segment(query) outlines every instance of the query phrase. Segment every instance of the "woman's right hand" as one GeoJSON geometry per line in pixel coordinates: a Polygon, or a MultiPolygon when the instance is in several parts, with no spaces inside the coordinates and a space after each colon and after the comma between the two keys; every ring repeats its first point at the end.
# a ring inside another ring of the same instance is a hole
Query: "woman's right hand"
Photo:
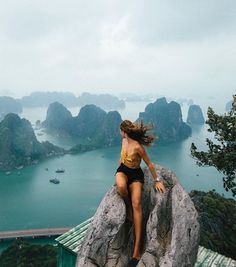
{"type": "Polygon", "coordinates": [[[164,193],[166,190],[164,185],[160,180],[159,182],[155,182],[155,190],[156,188],[159,192],[164,193]]]}

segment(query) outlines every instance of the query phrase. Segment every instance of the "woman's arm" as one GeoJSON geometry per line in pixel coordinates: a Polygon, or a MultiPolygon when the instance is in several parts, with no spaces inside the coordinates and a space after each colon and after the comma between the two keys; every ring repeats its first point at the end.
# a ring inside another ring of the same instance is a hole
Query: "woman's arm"
{"type": "Polygon", "coordinates": [[[149,169],[156,183],[156,189],[157,189],[162,192],[166,191],[165,190],[165,188],[163,184],[159,178],[159,180],[158,182],[157,179],[158,177],[155,166],[151,161],[145,150],[143,146],[141,145],[139,148],[139,153],[142,158],[145,162],[149,169]]]}

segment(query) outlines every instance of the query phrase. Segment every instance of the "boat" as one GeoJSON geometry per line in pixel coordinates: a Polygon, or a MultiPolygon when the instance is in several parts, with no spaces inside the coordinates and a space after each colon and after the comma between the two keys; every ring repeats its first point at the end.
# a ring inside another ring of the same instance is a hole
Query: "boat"
{"type": "Polygon", "coordinates": [[[50,182],[55,184],[59,184],[61,182],[56,178],[51,179],[49,180],[50,182]]]}
{"type": "Polygon", "coordinates": [[[54,172],[59,173],[64,173],[65,171],[65,169],[58,169],[54,172]]]}
{"type": "Polygon", "coordinates": [[[18,166],[15,168],[18,170],[23,169],[24,166],[22,165],[18,166]]]}

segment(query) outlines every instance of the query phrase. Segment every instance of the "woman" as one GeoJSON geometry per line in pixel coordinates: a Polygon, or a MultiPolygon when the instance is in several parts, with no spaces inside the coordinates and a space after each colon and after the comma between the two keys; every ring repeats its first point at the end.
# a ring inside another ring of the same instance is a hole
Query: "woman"
{"type": "Polygon", "coordinates": [[[122,142],[121,157],[119,161],[120,166],[116,169],[115,178],[118,192],[124,200],[127,208],[127,220],[134,221],[135,239],[133,254],[128,266],[136,266],[141,258],[140,251],[142,223],[142,208],[141,204],[142,192],[144,181],[144,174],[140,166],[141,160],[143,159],[148,167],[155,181],[155,188],[161,192],[165,192],[165,188],[163,184],[157,176],[155,165],[150,160],[143,146],[150,146],[154,141],[154,136],[150,135],[146,135],[146,132],[152,128],[144,125],[142,121],[140,125],[125,119],[120,125],[120,133],[122,137],[122,142]]]}

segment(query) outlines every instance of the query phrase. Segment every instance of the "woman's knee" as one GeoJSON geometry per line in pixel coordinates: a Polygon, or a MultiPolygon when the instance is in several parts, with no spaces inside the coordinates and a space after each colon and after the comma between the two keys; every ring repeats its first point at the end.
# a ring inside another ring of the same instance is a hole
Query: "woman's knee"
{"type": "Polygon", "coordinates": [[[140,210],[141,210],[141,201],[139,200],[132,200],[132,205],[133,209],[140,210]]]}
{"type": "Polygon", "coordinates": [[[125,198],[128,196],[127,180],[125,176],[126,175],[124,175],[121,173],[117,173],[116,176],[116,180],[117,190],[120,195],[125,198]]]}

